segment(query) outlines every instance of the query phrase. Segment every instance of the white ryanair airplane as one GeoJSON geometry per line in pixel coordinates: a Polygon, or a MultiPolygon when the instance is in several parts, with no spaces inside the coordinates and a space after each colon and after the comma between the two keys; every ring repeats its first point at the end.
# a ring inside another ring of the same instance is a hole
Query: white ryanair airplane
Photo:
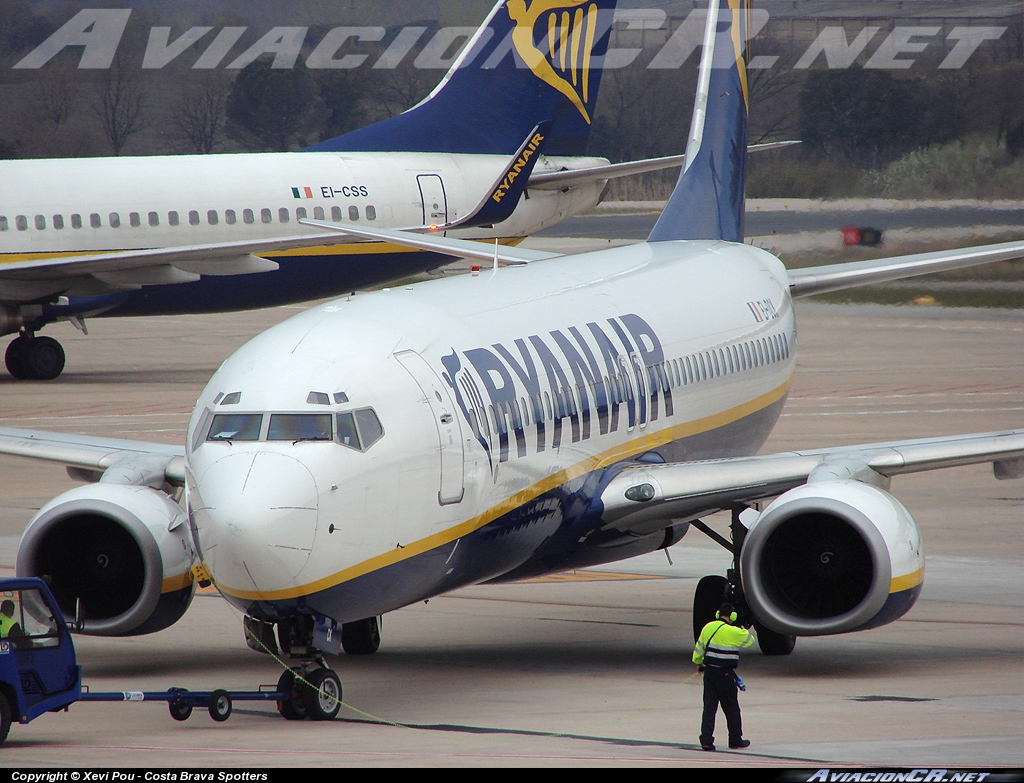
{"type": "MultiPolygon", "coordinates": [[[[282,650],[296,662],[278,684],[294,696],[278,705],[285,718],[330,718],[338,711],[342,685],[323,655],[377,651],[380,615],[465,585],[502,582],[620,560],[674,545],[707,514],[732,509],[732,572],[702,579],[694,597],[694,626],[698,630],[727,596],[755,626],[763,653],[788,654],[797,637],[851,632],[895,621],[912,606],[924,583],[921,537],[909,511],[887,490],[894,475],[990,461],[997,478],[1024,478],[1024,429],[757,456],[783,408],[796,365],[794,297],[1024,255],[1024,242],[789,271],[772,254],[742,243],[746,108],[743,0],[729,0],[723,23],[712,1],[684,170],[673,194],[646,243],[537,261],[515,249],[494,247],[493,258],[514,263],[494,274],[467,275],[337,300],[311,309],[259,335],[222,364],[196,403],[183,448],[14,429],[0,430],[0,452],[65,463],[73,476],[94,482],[52,499],[28,523],[17,558],[18,576],[46,575],[62,608],[81,619],[84,634],[133,635],[164,629],[187,611],[197,580],[212,581],[224,598],[245,613],[247,637],[255,650],[282,650]]],[[[311,221],[316,228],[484,260],[492,249],[458,239],[311,221]]]]}
{"type": "Polygon", "coordinates": [[[65,352],[54,338],[36,334],[47,325],[65,320],[84,330],[88,318],[234,311],[338,296],[436,267],[451,259],[442,254],[381,241],[367,242],[300,224],[306,218],[388,228],[425,229],[468,239],[498,238],[511,242],[597,205],[610,178],[679,165],[682,156],[617,164],[585,155],[616,0],[569,0],[554,4],[499,1],[436,89],[418,105],[400,115],[298,152],[79,159],[0,161],[0,335],[17,334],[6,350],[5,365],[16,379],[50,380],[65,369],[65,352]]]}

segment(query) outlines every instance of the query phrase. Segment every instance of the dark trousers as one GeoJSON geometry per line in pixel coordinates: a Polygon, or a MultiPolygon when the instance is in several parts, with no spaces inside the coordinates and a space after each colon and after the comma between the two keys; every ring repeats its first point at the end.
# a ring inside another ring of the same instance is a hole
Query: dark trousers
{"type": "Polygon", "coordinates": [[[704,706],[700,738],[701,744],[711,744],[714,740],[714,729],[718,707],[721,706],[726,718],[730,744],[742,739],[741,715],[738,700],[738,689],[734,672],[730,670],[708,667],[704,671],[704,681],[703,700],[704,706]]]}

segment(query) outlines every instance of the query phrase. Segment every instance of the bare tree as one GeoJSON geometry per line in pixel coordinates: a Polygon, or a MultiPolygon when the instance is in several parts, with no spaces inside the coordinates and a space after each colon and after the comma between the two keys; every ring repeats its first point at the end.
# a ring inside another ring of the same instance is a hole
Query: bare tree
{"type": "Polygon", "coordinates": [[[224,128],[226,104],[229,87],[224,78],[217,71],[209,71],[201,74],[183,84],[179,93],[176,113],[172,122],[181,136],[196,153],[209,154],[221,143],[224,128]]]}
{"type": "Polygon", "coordinates": [[[99,85],[97,95],[92,108],[94,114],[100,122],[109,145],[114,155],[120,155],[131,136],[143,129],[146,101],[139,71],[129,67],[124,56],[119,52],[115,57],[111,67],[105,71],[99,85]]]}
{"type": "Polygon", "coordinates": [[[78,88],[75,82],[75,71],[65,64],[44,67],[40,76],[36,81],[33,93],[34,114],[38,119],[50,122],[57,127],[61,127],[71,118],[78,95],[78,88]]]}

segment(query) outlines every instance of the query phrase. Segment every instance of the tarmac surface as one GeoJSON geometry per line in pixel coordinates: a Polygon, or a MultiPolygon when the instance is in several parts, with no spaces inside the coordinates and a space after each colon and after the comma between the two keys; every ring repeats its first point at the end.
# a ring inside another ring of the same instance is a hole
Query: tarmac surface
{"type": "MultiPolygon", "coordinates": [[[[270,703],[237,703],[229,721],[218,724],[198,709],[188,722],[174,722],[163,703],[85,703],[13,728],[0,756],[6,769],[365,767],[687,767],[808,768],[854,766],[995,768],[1024,766],[1024,481],[996,481],[985,465],[897,478],[891,488],[921,525],[927,559],[923,597],[904,619],[883,628],[835,637],[800,639],[792,656],[771,658],[750,651],[741,658],[743,725],[753,744],[746,751],[701,752],[697,743],[702,691],[692,663],[691,597],[698,578],[729,567],[726,552],[694,529],[670,551],[608,567],[513,585],[471,587],[387,614],[378,655],[329,659],[343,681],[345,705],[335,722],[285,722],[270,703]]],[[[785,413],[763,452],[1024,427],[1024,311],[823,305],[798,302],[799,366],[785,413]]],[[[89,337],[63,326],[52,329],[69,353],[66,373],[54,383],[25,383],[0,374],[0,425],[181,443],[195,397],[222,360],[254,334],[305,308],[298,306],[253,313],[91,321],[89,337]]],[[[84,682],[96,691],[252,689],[276,683],[282,664],[245,647],[240,616],[215,594],[202,593],[179,624],[152,636],[123,639],[76,638],[84,682]]],[[[0,456],[0,575],[12,574],[18,537],[38,506],[74,484],[59,467],[0,456]]],[[[728,520],[712,516],[706,521],[723,533],[728,520]]],[[[724,747],[724,717],[719,716],[719,748],[724,747]]]]}

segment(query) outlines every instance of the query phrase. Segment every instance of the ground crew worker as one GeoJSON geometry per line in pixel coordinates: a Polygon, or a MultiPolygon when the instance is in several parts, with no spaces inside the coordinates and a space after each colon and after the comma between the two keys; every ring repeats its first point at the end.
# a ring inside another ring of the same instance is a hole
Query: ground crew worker
{"type": "Polygon", "coordinates": [[[15,603],[11,600],[4,600],[0,606],[0,638],[7,638],[13,636],[23,636],[20,626],[14,618],[16,607],[15,603]]]}
{"type": "Polygon", "coordinates": [[[714,751],[714,729],[719,703],[726,717],[730,749],[747,748],[751,743],[742,736],[741,714],[738,699],[738,679],[736,673],[740,649],[752,646],[754,639],[752,631],[737,625],[738,614],[730,603],[723,603],[716,614],[716,619],[706,624],[700,634],[691,659],[704,675],[703,703],[704,707],[699,741],[703,750],[714,751]]]}

